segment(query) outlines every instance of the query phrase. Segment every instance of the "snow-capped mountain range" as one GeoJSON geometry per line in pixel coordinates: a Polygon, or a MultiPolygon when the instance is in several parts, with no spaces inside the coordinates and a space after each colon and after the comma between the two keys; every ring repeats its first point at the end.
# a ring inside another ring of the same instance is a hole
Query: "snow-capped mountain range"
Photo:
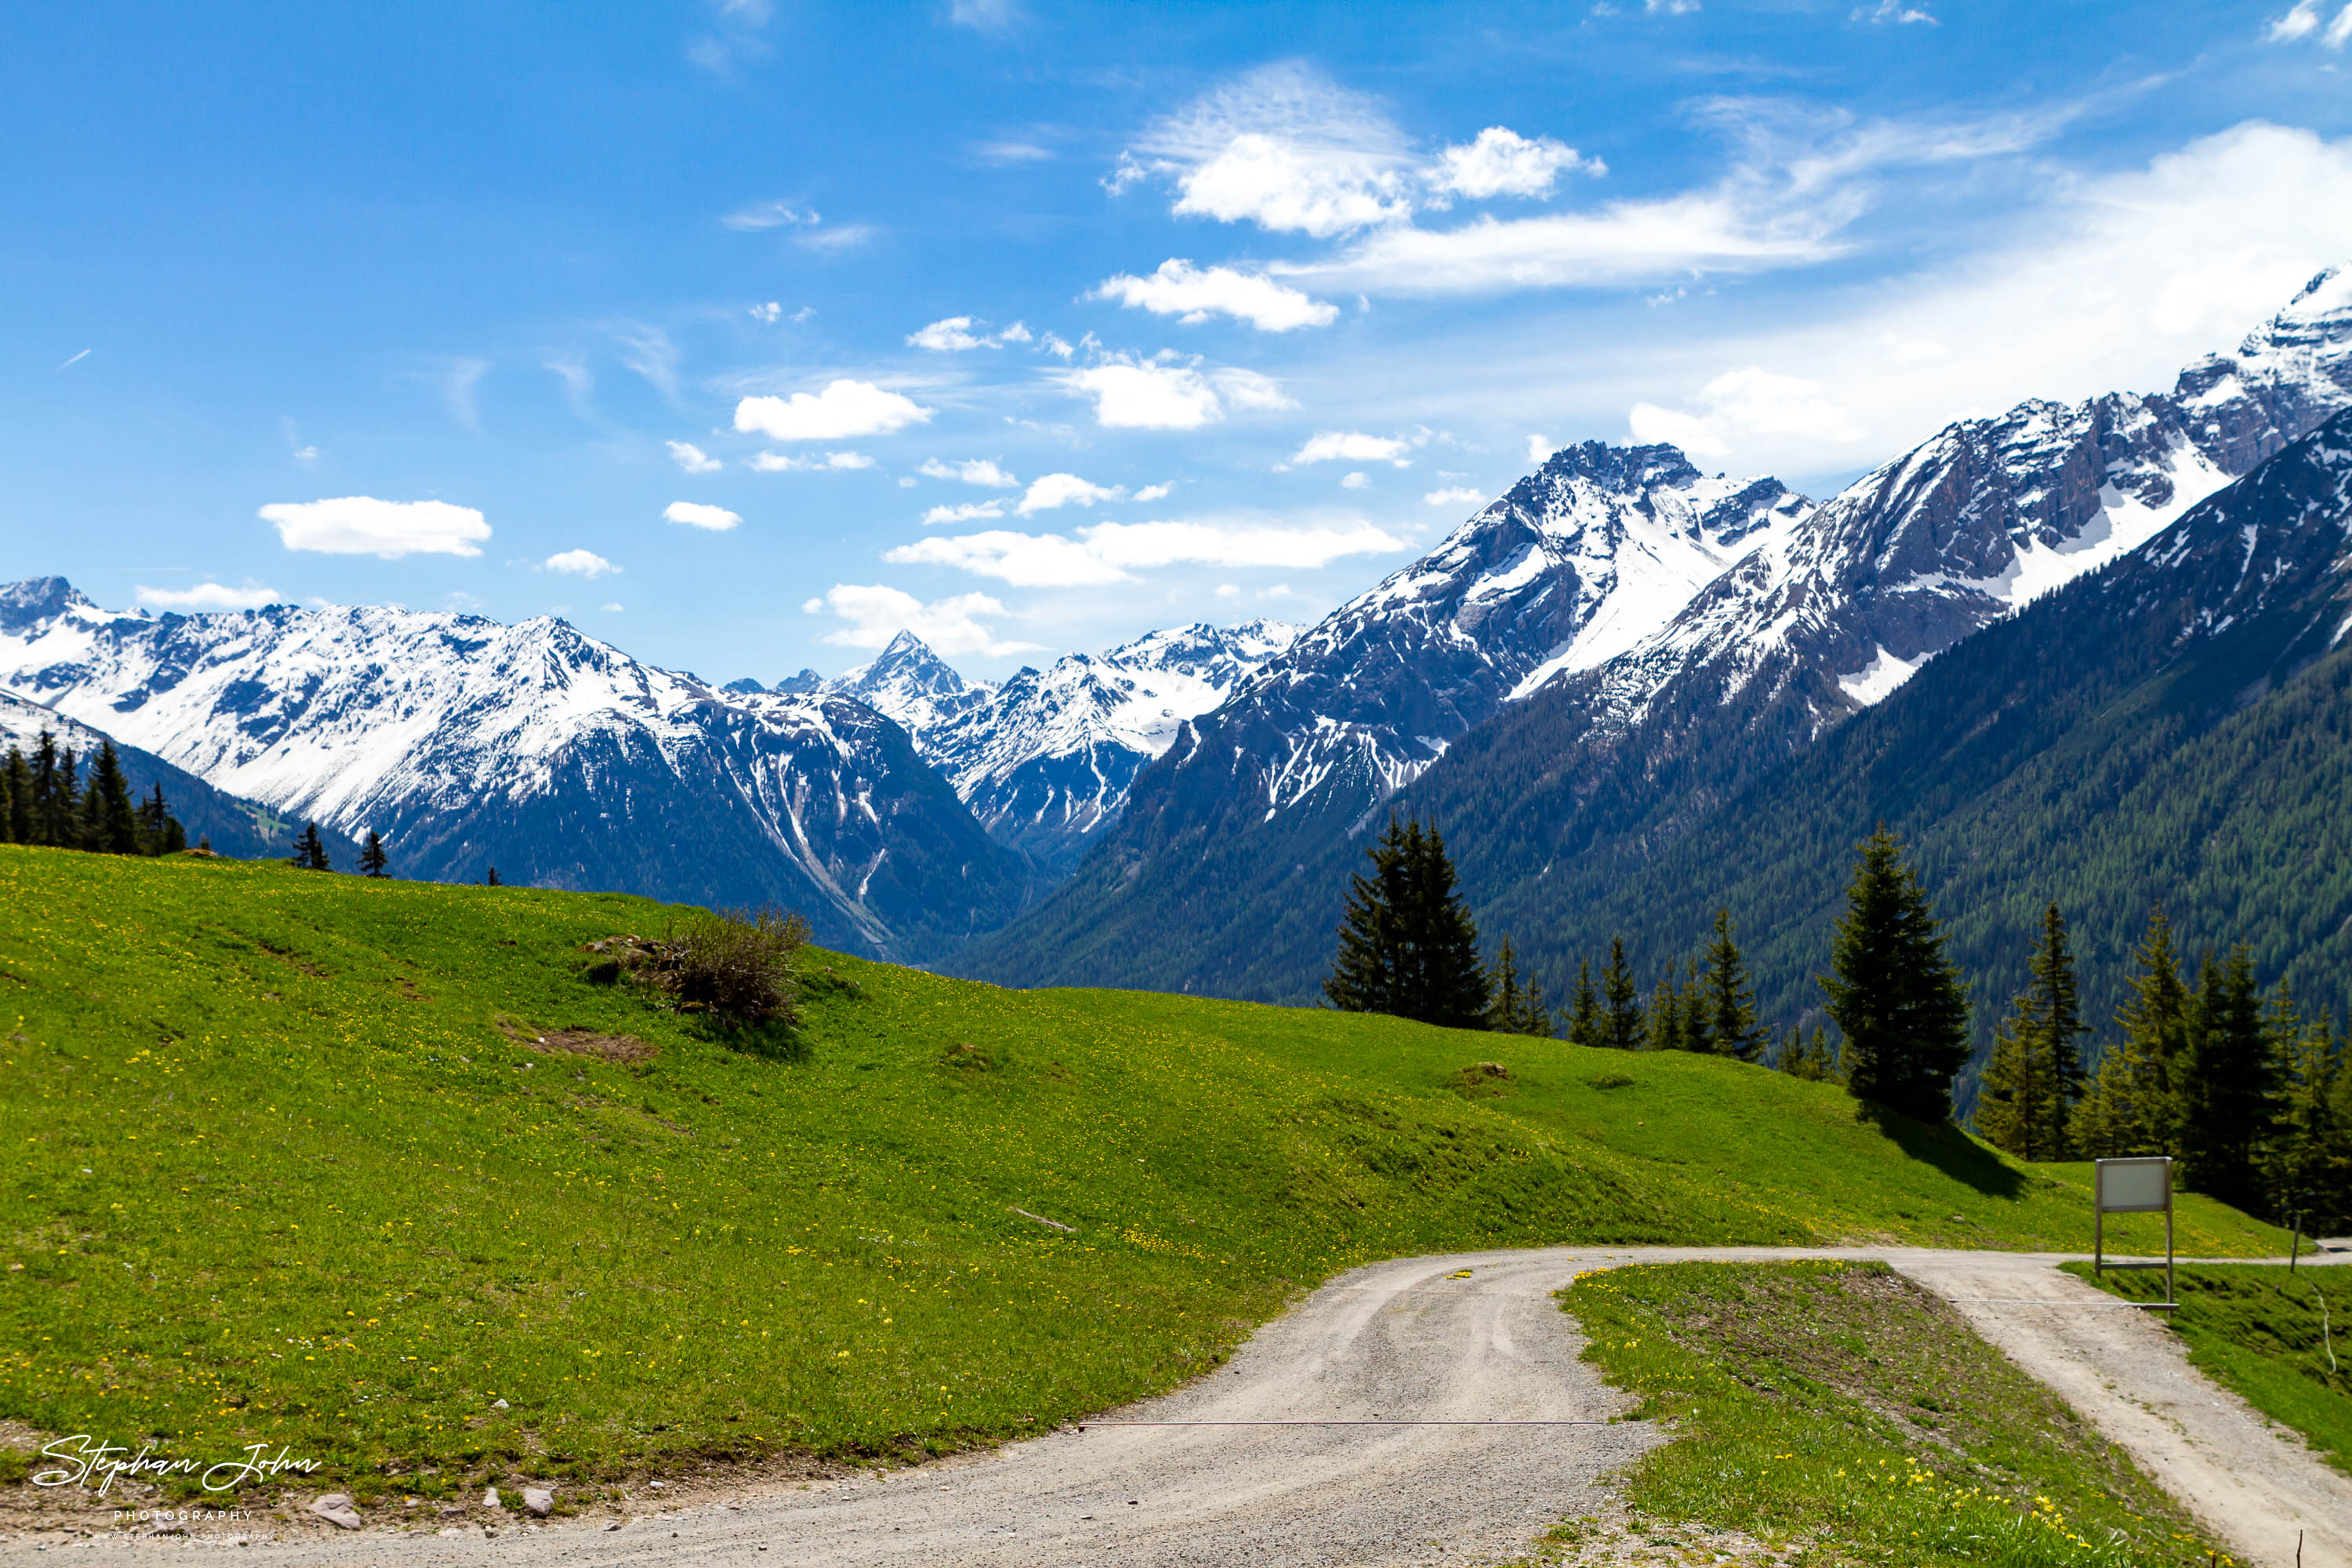
{"type": "Polygon", "coordinates": [[[1030,868],[990,840],[898,727],[861,703],[827,694],[720,693],[691,677],[644,665],[561,620],[543,617],[509,626],[471,616],[383,608],[294,608],[153,617],[105,611],[58,578],[0,587],[0,686],[158,755],[217,787],[352,835],[383,832],[411,876],[475,881],[495,865],[507,883],[632,891],[700,903],[777,903],[806,912],[824,940],[881,954],[920,959],[1009,918],[1029,891],[1030,868]]]}
{"type": "MultiPolygon", "coordinates": [[[[1104,826],[1117,819],[1137,771],[1167,750],[1182,723],[1216,710],[1242,682],[1294,643],[1300,628],[1263,618],[1227,628],[1199,623],[1150,634],[1101,653],[1067,655],[1043,670],[1025,667],[1000,685],[967,681],[911,633],[901,631],[876,659],[829,679],[807,669],[778,685],[778,691],[828,692],[858,700],[898,721],[993,837],[1029,853],[1050,872],[1067,869],[1104,826]]],[[[729,689],[757,690],[757,682],[743,681],[729,689]]]]}
{"type": "Polygon", "coordinates": [[[2040,595],[2142,546],[2193,505],[2352,403],[2352,273],[2323,272],[2231,353],[2192,363],[2166,395],[2115,394],[2072,405],[2031,400],[1995,418],[1958,421],[1815,508],[1772,480],[1706,479],[1672,447],[1564,449],[1431,552],[1308,631],[1136,780],[1123,820],[1097,858],[1021,924],[958,962],[970,972],[1015,984],[1118,983],[1289,999],[1327,958],[1329,918],[1357,840],[1402,789],[1404,807],[1489,826],[1538,811],[1546,820],[1504,838],[1577,855],[1608,835],[1637,832],[1646,845],[1901,686],[1920,663],[2040,595]],[[1196,942],[1193,929],[1259,933],[1251,944],[1196,942]]]}

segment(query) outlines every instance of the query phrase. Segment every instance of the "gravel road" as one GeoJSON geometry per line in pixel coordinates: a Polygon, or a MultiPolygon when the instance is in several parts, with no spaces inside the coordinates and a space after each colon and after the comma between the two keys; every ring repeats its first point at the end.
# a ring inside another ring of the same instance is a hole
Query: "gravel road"
{"type": "MultiPolygon", "coordinates": [[[[2176,1343],[2137,1312],[2054,1270],[2055,1257],[1897,1249],[1556,1248],[1415,1258],[1376,1265],[1339,1278],[1254,1336],[1227,1366],[1172,1394],[996,1451],[871,1478],[817,1483],[665,1509],[649,1492],[618,1530],[594,1515],[485,1536],[480,1523],[345,1533],[311,1521],[236,1553],[237,1561],[399,1565],[794,1563],[794,1568],[1286,1565],[1458,1564],[1514,1558],[1559,1517],[1594,1510],[1599,1479],[1661,1440],[1649,1425],[1616,1419],[1628,1403],[1577,1359],[1584,1342],[1551,1298],[1581,1269],[1644,1261],[1878,1258],[1955,1302],[1984,1336],[2053,1387],[2239,1546],[2242,1563],[2285,1567],[2302,1528],[2305,1568],[2352,1568],[2352,1485],[2189,1368],[2176,1343]]],[[[217,1549],[162,1539],[138,1545],[142,1554],[217,1549]]]]}

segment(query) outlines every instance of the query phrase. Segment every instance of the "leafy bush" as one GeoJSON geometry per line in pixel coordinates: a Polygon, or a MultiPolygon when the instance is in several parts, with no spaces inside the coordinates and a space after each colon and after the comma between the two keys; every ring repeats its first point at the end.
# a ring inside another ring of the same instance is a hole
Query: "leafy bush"
{"type": "Polygon", "coordinates": [[[673,964],[657,972],[681,1011],[704,1012],[723,1028],[731,1029],[794,1022],[795,983],[793,962],[810,939],[804,918],[765,908],[758,911],[730,911],[702,916],[669,938],[673,964]]]}

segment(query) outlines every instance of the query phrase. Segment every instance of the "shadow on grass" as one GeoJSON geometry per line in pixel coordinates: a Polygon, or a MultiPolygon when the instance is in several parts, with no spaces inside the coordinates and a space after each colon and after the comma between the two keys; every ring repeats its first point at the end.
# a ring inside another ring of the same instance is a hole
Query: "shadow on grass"
{"type": "Polygon", "coordinates": [[[1874,1102],[1857,1101],[1856,1120],[1872,1124],[1909,1157],[1932,1165],[1949,1177],[1988,1195],[2014,1199],[2023,1192],[2026,1178],[1952,1123],[1927,1124],[1874,1102]]]}

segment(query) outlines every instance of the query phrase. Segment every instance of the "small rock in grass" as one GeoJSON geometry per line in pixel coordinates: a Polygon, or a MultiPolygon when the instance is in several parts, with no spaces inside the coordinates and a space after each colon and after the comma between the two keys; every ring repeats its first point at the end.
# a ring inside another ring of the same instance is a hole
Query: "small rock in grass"
{"type": "Polygon", "coordinates": [[[320,1496],[309,1505],[309,1510],[341,1529],[357,1530],[362,1527],[362,1521],[353,1505],[353,1500],[347,1494],[332,1493],[320,1496]]]}
{"type": "Polygon", "coordinates": [[[482,1501],[482,1507],[494,1510],[502,1510],[504,1506],[498,1489],[490,1486],[485,1491],[482,1501]]]}
{"type": "Polygon", "coordinates": [[[492,1408],[504,1410],[509,1408],[509,1401],[500,1397],[493,1402],[492,1408]]]}
{"type": "Polygon", "coordinates": [[[551,1489],[525,1488],[522,1493],[524,1509],[531,1515],[544,1517],[551,1511],[554,1499],[551,1489]]]}

